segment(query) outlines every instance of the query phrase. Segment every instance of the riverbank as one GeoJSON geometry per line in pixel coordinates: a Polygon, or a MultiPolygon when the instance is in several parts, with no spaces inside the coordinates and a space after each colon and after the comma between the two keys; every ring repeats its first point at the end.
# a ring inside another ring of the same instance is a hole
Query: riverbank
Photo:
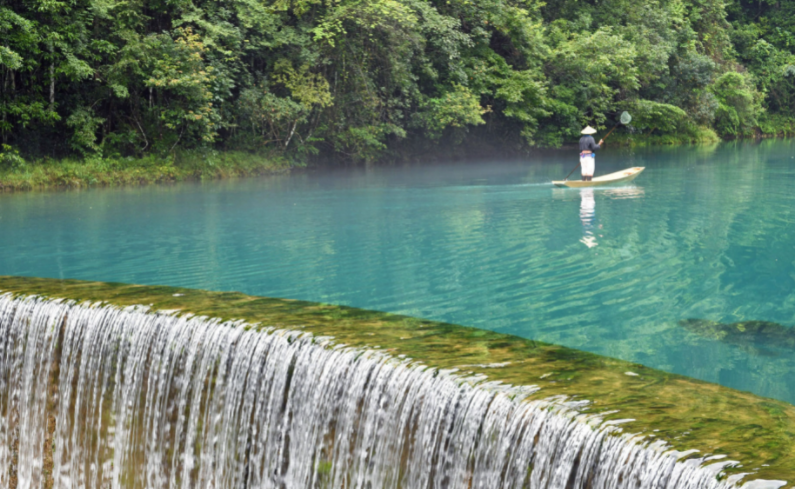
{"type": "Polygon", "coordinates": [[[630,132],[617,132],[609,137],[608,145],[614,145],[634,147],[667,146],[687,145],[696,144],[715,144],[723,141],[714,130],[706,127],[699,127],[691,131],[673,133],[655,134],[653,130],[651,134],[642,134],[630,132]]]}
{"type": "Polygon", "coordinates": [[[643,134],[630,131],[617,132],[610,136],[609,144],[633,147],[668,146],[696,144],[714,144],[725,141],[738,140],[751,140],[795,137],[795,118],[775,115],[765,115],[759,118],[757,126],[744,133],[732,138],[721,138],[714,129],[704,126],[698,126],[686,131],[667,133],[662,133],[654,130],[643,134]]]}
{"type": "Polygon", "coordinates": [[[0,167],[0,191],[18,191],[138,185],[196,180],[209,180],[285,173],[302,166],[278,155],[259,155],[242,152],[219,152],[211,154],[182,153],[166,158],[151,156],[144,158],[109,158],[95,157],[83,159],[49,159],[27,162],[22,161],[14,166],[0,167]]]}
{"type": "MultiPolygon", "coordinates": [[[[288,173],[296,169],[305,168],[307,163],[293,161],[277,153],[255,154],[239,151],[213,151],[208,153],[182,152],[166,158],[152,155],[142,158],[109,158],[103,157],[48,159],[26,161],[15,153],[10,154],[12,160],[2,160],[10,153],[0,153],[0,192],[86,188],[93,187],[135,186],[196,180],[216,180],[288,173]]],[[[724,141],[711,129],[704,127],[687,133],[646,134],[616,131],[606,143],[608,147],[666,147],[690,145],[715,145],[724,141]]],[[[433,161],[481,158],[485,159],[504,149],[483,141],[483,145],[475,143],[458,145],[444,152],[422,151],[410,154],[397,154],[379,163],[392,164],[403,161],[433,161]]],[[[780,124],[774,126],[781,132],[759,132],[754,139],[771,139],[787,137],[795,134],[795,121],[790,129],[780,124]]],[[[543,154],[547,152],[574,150],[577,142],[565,145],[563,149],[535,149],[543,154]]],[[[334,164],[334,160],[320,161],[311,164],[319,166],[334,164]]],[[[527,156],[527,153],[517,151],[510,154],[514,157],[527,156]]]]}

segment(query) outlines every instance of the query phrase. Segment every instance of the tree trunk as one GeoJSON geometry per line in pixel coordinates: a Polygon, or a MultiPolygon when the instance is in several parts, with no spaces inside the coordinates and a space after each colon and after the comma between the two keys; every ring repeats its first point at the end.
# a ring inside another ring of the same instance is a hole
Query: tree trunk
{"type": "Polygon", "coordinates": [[[51,57],[49,69],[50,82],[49,93],[49,110],[52,111],[54,110],[55,96],[55,69],[54,50],[52,44],[50,44],[50,51],[51,57]]]}
{"type": "Polygon", "coordinates": [[[290,134],[285,144],[285,149],[287,149],[295,132],[298,122],[298,120],[297,119],[293,126],[290,134]]]}

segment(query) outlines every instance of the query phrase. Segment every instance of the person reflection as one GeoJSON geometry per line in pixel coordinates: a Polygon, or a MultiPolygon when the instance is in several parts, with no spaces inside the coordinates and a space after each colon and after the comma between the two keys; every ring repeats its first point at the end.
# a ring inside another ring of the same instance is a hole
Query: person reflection
{"type": "Polygon", "coordinates": [[[580,241],[589,248],[592,248],[598,245],[594,231],[595,205],[594,192],[593,188],[582,188],[580,191],[581,198],[580,217],[583,227],[583,237],[580,241]]]}

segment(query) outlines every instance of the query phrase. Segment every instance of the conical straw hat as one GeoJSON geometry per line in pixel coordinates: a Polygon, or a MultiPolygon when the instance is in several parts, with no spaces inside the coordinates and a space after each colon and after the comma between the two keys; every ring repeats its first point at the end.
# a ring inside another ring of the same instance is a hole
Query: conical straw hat
{"type": "Polygon", "coordinates": [[[588,126],[580,132],[583,134],[590,135],[597,133],[597,130],[591,127],[592,126],[588,126]]]}

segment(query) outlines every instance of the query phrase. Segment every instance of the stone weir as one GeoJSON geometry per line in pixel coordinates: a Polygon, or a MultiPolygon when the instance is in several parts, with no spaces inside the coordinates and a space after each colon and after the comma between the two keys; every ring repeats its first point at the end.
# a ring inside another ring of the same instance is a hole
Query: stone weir
{"type": "Polygon", "coordinates": [[[723,387],[579,351],[470,328],[338,306],[183,289],[41,279],[0,277],[0,464],[0,488],[153,488],[158,487],[271,488],[717,488],[778,488],[795,478],[795,406],[723,387]]]}

